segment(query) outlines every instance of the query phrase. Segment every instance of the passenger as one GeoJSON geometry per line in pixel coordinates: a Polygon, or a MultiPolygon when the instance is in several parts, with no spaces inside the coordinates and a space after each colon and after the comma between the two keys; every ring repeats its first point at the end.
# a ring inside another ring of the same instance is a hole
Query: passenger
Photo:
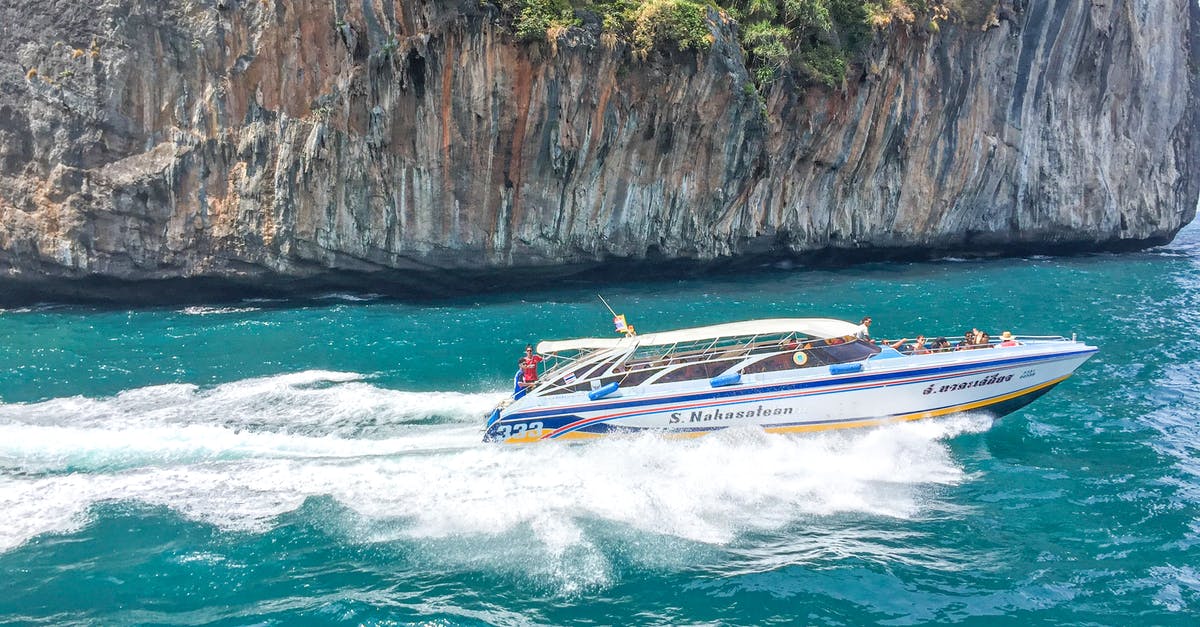
{"type": "Polygon", "coordinates": [[[868,340],[870,339],[869,328],[873,320],[869,317],[863,317],[855,332],[855,336],[859,339],[868,340]]]}
{"type": "Polygon", "coordinates": [[[901,340],[888,345],[892,348],[909,355],[918,355],[929,354],[930,350],[925,346],[926,338],[922,335],[918,335],[912,346],[905,346],[907,338],[901,340]]]}
{"type": "Polygon", "coordinates": [[[952,350],[951,343],[944,337],[938,337],[933,343],[931,347],[934,352],[946,352],[952,350]]]}
{"type": "Polygon", "coordinates": [[[1000,339],[1001,341],[999,345],[1001,347],[1009,347],[1016,346],[1020,345],[1011,332],[1006,330],[1002,332],[1000,339]]]}
{"type": "Polygon", "coordinates": [[[537,365],[545,359],[542,356],[534,354],[532,345],[527,345],[524,356],[519,360],[519,367],[522,374],[521,386],[527,388],[531,388],[537,382],[538,376],[538,370],[537,365]]]}
{"type": "Polygon", "coordinates": [[[986,348],[990,346],[990,336],[986,332],[980,331],[977,337],[977,348],[986,348]]]}

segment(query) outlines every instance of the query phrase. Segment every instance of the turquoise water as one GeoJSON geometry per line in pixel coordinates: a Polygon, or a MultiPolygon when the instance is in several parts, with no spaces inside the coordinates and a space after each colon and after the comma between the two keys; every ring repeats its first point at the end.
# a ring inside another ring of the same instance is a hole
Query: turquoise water
{"type": "Polygon", "coordinates": [[[1024,410],[995,422],[980,414],[872,430],[789,437],[738,430],[683,443],[649,438],[506,449],[479,443],[482,417],[503,392],[527,341],[608,333],[609,319],[589,287],[574,287],[420,307],[341,293],[305,300],[127,311],[44,306],[0,312],[0,622],[55,624],[557,624],[988,623],[1195,624],[1200,602],[1200,231],[1191,228],[1169,247],[1131,255],[871,265],[836,271],[767,270],[750,276],[604,287],[605,294],[642,332],[766,316],[874,317],[875,336],[911,336],[920,331],[958,335],[971,326],[1022,333],[1076,334],[1102,350],[1070,380],[1024,410]]]}

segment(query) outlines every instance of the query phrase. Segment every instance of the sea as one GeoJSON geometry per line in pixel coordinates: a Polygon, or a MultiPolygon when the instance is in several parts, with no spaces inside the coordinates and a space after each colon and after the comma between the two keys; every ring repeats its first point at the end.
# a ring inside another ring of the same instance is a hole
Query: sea
{"type": "Polygon", "coordinates": [[[937,623],[980,625],[1197,625],[1200,614],[1200,228],[1189,227],[1172,244],[1138,253],[870,264],[830,270],[769,266],[737,274],[668,281],[629,276],[429,303],[402,302],[360,292],[138,309],[42,304],[0,312],[0,625],[901,625],[937,623]],[[766,317],[872,317],[875,337],[960,336],[969,329],[1077,337],[1101,349],[1076,375],[1025,409],[1000,419],[977,413],[879,428],[787,436],[743,428],[683,442],[645,435],[586,443],[504,447],[480,442],[485,415],[505,395],[527,342],[611,334],[611,318],[598,293],[642,332],[766,317]]]}

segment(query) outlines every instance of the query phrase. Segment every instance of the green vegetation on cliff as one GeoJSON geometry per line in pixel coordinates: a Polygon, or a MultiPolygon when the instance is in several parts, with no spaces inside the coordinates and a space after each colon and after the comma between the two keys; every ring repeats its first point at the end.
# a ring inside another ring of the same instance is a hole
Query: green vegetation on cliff
{"type": "Polygon", "coordinates": [[[603,34],[611,43],[621,39],[628,41],[637,57],[644,58],[655,48],[672,46],[680,50],[706,51],[714,42],[710,20],[731,20],[739,25],[740,41],[759,85],[766,84],[787,73],[803,80],[835,86],[843,82],[849,65],[871,39],[873,30],[897,24],[936,32],[940,22],[956,17],[975,22],[994,9],[995,0],[723,0],[714,2],[702,0],[491,0],[512,17],[513,30],[519,39],[531,41],[557,37],[563,30],[582,24],[581,12],[590,12],[601,18],[603,34]]]}

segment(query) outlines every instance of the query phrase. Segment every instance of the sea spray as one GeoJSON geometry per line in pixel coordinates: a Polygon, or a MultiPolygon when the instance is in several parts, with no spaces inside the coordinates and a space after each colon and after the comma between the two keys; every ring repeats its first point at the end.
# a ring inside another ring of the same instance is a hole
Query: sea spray
{"type": "MultiPolygon", "coordinates": [[[[331,433],[313,418],[311,407],[293,406],[290,413],[275,406],[281,390],[336,379],[342,382],[307,392],[341,398],[340,386],[367,386],[347,374],[309,373],[231,383],[206,391],[184,386],[162,386],[102,399],[60,399],[37,404],[0,406],[0,459],[9,472],[0,488],[0,517],[9,518],[0,542],[11,548],[40,533],[69,531],[85,524],[90,507],[102,502],[123,501],[165,507],[191,519],[230,529],[261,531],[311,497],[331,497],[363,521],[381,521],[391,538],[499,537],[525,530],[549,561],[584,551],[597,541],[586,530],[596,522],[694,542],[725,545],[747,531],[779,529],[807,516],[853,511],[904,518],[920,513],[928,486],[954,483],[963,479],[942,441],[950,434],[983,427],[979,419],[960,418],[926,425],[898,425],[877,430],[802,437],[771,436],[742,428],[683,443],[650,435],[571,446],[552,443],[518,449],[480,444],[477,421],[493,396],[375,391],[387,398],[422,396],[424,411],[466,411],[458,420],[435,424],[405,424],[388,439],[331,433]],[[81,418],[79,427],[54,417],[67,405],[81,418]],[[210,413],[241,417],[236,422],[210,423],[210,413]],[[149,397],[162,403],[156,410],[146,408],[149,397]]],[[[588,572],[607,573],[607,566],[594,562],[588,572]]]]}
{"type": "Polygon", "coordinates": [[[362,435],[364,431],[386,431],[387,426],[426,422],[475,423],[503,397],[505,393],[411,392],[385,389],[368,383],[363,375],[343,372],[308,371],[236,381],[206,388],[188,384],[172,384],[140,388],[101,398],[69,397],[34,403],[0,403],[0,424],[95,426],[106,428],[202,424],[261,430],[284,429],[309,435],[362,435]]]}

